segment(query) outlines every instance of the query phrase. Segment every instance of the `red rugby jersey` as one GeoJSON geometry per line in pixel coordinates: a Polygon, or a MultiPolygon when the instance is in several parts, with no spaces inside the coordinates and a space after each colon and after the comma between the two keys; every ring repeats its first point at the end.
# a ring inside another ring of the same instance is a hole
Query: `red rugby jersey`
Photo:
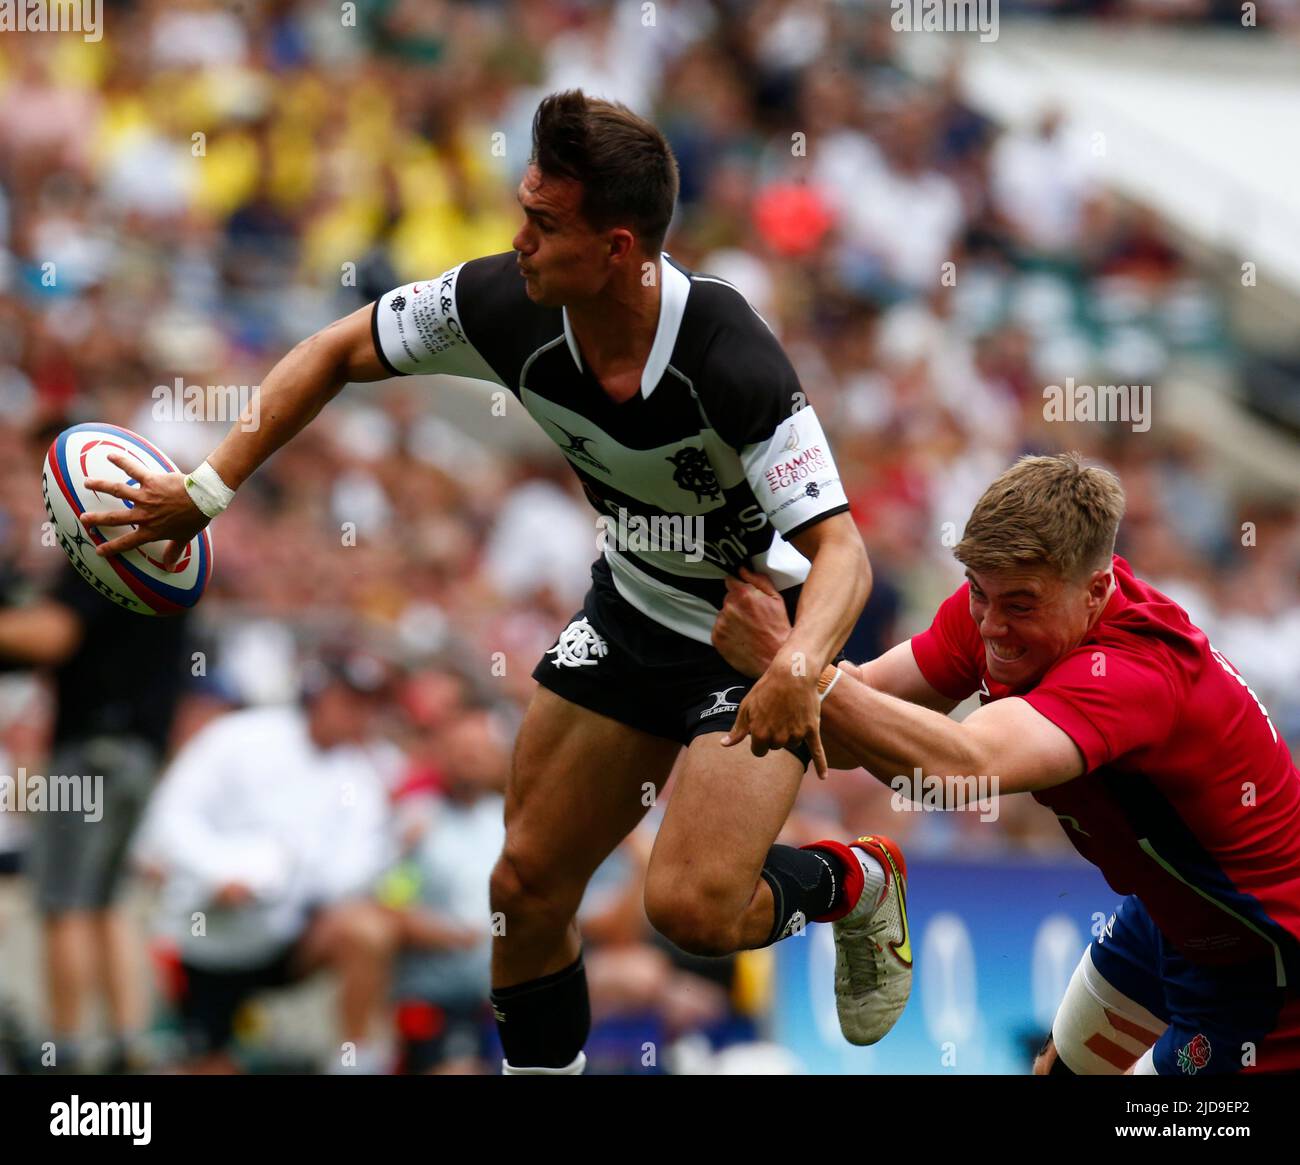
{"type": "Polygon", "coordinates": [[[1016,693],[1070,736],[1086,761],[1084,776],[1032,795],[1055,813],[1077,851],[1100,868],[1116,893],[1138,895],[1164,934],[1187,958],[1204,963],[1235,963],[1257,958],[1273,959],[1280,982],[1300,986],[1300,773],[1262,705],[1232,664],[1221,656],[1177,604],[1135,576],[1126,560],[1114,557],[1116,588],[1100,619],[1082,643],[1056,663],[1036,686],[1019,694],[988,678],[983,640],[970,613],[967,583],[943,602],[930,628],[910,641],[921,672],[936,690],[956,700],[979,691],[982,704],[1016,693]]]}

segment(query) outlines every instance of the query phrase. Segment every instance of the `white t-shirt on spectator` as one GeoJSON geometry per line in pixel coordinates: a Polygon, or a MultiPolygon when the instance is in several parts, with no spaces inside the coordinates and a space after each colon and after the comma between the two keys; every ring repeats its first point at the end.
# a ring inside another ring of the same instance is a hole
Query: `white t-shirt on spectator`
{"type": "Polygon", "coordinates": [[[388,746],[318,748],[309,737],[305,712],[293,705],[235,712],[209,724],[182,749],[159,784],[136,844],[137,855],[165,873],[161,930],[179,943],[184,960],[213,969],[248,967],[272,958],[300,936],[313,908],[367,892],[395,854],[386,788],[398,756],[388,746]],[[247,885],[255,897],[249,905],[224,910],[212,900],[220,886],[233,882],[247,885]]]}
{"type": "Polygon", "coordinates": [[[1002,137],[994,147],[990,160],[990,185],[997,208],[1013,222],[1030,243],[1051,251],[1066,250],[1078,240],[1083,204],[1089,191],[1087,155],[1080,142],[1064,131],[1059,131],[1047,139],[1038,134],[1010,133],[1002,137]]]}

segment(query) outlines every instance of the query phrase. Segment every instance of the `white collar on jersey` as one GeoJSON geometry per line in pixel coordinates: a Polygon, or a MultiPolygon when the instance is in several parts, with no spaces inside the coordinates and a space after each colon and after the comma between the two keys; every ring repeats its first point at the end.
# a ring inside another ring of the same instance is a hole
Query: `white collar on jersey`
{"type": "MultiPolygon", "coordinates": [[[[668,254],[661,253],[660,269],[662,281],[659,318],[655,338],[644,368],[641,380],[641,396],[647,399],[664,375],[676,342],[690,289],[690,279],[668,261],[668,254]]],[[[579,370],[583,369],[582,357],[566,309],[562,309],[565,338],[570,352],[579,370]]]]}

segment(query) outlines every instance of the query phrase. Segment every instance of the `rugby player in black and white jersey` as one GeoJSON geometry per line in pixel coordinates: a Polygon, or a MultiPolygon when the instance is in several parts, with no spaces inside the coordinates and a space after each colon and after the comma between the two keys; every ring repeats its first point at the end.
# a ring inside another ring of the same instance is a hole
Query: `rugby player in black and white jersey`
{"type": "Polygon", "coordinates": [[[572,91],[545,98],[534,115],[532,156],[517,193],[525,217],[509,252],[466,262],[435,278],[399,288],[299,344],[263,379],[260,428],[232,430],[204,464],[187,477],[134,472],[138,487],[94,487],[135,502],[129,515],[89,514],[86,523],[138,525],[105,548],[111,553],[154,539],[187,540],[230,501],[234,490],[348,383],[423,372],[455,374],[504,385],[560,447],[599,514],[608,518],[685,519],[704,536],[654,548],[606,543],[584,603],[533,672],[539,684],[520,731],[506,806],[507,839],[492,878],[492,911],[505,914],[505,934],[494,942],[492,998],[510,1074],[577,1074],[591,1019],[575,914],[591,874],[646,813],[646,783],[661,788],[685,748],[648,869],[645,906],[655,928],[687,951],[714,956],[773,943],[811,922],[833,922],[837,948],[836,989],[841,1028],[852,1043],[872,1044],[891,1030],[911,990],[903,856],[890,840],[872,836],[797,848],[775,844],[810,758],[824,776],[818,679],[848,637],[870,589],[870,569],[827,440],[776,338],[732,285],[685,270],[661,250],[677,195],[677,166],[656,127],[620,106],[572,91]],[[781,651],[757,682],[729,666],[709,641],[730,578],[752,571],[768,575],[786,597],[794,625],[781,651]],[[743,706],[753,751],[719,745],[743,706]]]}

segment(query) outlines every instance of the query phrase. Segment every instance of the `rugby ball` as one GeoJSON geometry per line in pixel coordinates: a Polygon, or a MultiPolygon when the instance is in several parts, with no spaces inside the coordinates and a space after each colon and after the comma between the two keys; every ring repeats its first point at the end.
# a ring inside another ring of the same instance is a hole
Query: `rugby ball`
{"type": "Polygon", "coordinates": [[[211,575],[213,558],[212,541],[207,527],[189,541],[176,564],[169,568],[162,563],[166,542],[152,542],[118,555],[103,558],[95,552],[96,546],[129,532],[130,525],[85,529],[79,520],[82,513],[131,508],[129,502],[88,489],[84,482],[95,479],[135,484],[135,479],[108,460],[109,453],[122,453],[134,458],[151,471],[177,472],[176,466],[153,445],[132,431],[111,424],[89,423],[74,426],[60,433],[47,451],[43,472],[44,503],[58,542],[81,577],[104,597],[123,608],[147,616],[172,616],[190,610],[202,596],[211,575]]]}

